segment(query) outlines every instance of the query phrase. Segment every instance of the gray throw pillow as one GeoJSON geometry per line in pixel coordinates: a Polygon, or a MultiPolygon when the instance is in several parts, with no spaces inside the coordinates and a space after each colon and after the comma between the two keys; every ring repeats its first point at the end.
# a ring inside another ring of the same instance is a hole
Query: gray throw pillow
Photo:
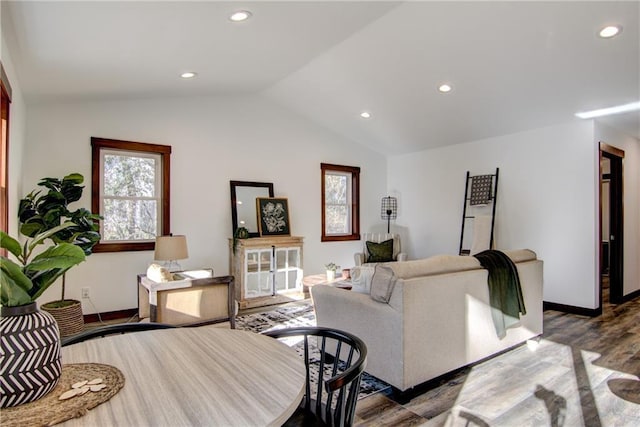
{"type": "Polygon", "coordinates": [[[370,241],[366,242],[367,249],[369,256],[366,262],[368,263],[383,262],[388,262],[393,261],[393,239],[391,239],[378,243],[370,241]]]}
{"type": "Polygon", "coordinates": [[[392,294],[397,279],[393,271],[390,267],[381,265],[376,265],[374,274],[372,278],[371,285],[370,295],[373,300],[384,303],[388,303],[392,294]]]}

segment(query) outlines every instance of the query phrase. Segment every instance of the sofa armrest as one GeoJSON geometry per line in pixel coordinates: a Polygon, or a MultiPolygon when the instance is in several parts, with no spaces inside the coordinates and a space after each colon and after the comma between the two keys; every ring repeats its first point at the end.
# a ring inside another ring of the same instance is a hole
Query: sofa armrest
{"type": "Polygon", "coordinates": [[[402,253],[398,253],[396,261],[400,262],[407,261],[408,259],[407,255],[408,254],[400,252],[402,253]]]}
{"type": "Polygon", "coordinates": [[[352,333],[363,340],[367,346],[368,350],[367,372],[394,385],[402,385],[402,379],[403,335],[403,314],[390,305],[374,301],[369,294],[360,293],[325,285],[317,285],[311,288],[311,293],[315,309],[317,325],[346,331],[352,333]],[[389,360],[399,361],[399,363],[388,363],[389,360]]]}
{"type": "Polygon", "coordinates": [[[355,252],[354,257],[355,266],[361,266],[363,263],[364,265],[365,254],[363,253],[356,253],[355,252]]]}

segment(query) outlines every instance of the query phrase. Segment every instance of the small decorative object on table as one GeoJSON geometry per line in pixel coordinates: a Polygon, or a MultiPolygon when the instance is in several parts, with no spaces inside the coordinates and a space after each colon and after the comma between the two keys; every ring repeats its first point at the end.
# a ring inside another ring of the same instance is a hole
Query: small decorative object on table
{"type": "Polygon", "coordinates": [[[332,262],[325,264],[325,265],[327,280],[327,281],[331,281],[335,280],[335,275],[337,270],[339,270],[339,266],[332,262]]]}

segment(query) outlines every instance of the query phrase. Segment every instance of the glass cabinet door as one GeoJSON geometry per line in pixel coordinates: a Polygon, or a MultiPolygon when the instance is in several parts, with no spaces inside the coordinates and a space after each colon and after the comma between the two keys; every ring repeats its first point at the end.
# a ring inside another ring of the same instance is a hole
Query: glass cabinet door
{"type": "Polygon", "coordinates": [[[246,275],[244,282],[245,288],[244,290],[245,298],[251,298],[263,296],[273,295],[272,260],[272,248],[267,249],[247,250],[245,255],[246,275]]]}
{"type": "Polygon", "coordinates": [[[276,292],[282,292],[300,288],[302,277],[302,273],[300,255],[300,248],[296,247],[289,248],[276,248],[275,253],[275,287],[276,292]]]}

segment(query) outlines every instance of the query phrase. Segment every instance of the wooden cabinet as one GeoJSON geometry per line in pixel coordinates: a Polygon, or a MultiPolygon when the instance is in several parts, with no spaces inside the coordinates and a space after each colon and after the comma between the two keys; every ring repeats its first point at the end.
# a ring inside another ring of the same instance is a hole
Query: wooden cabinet
{"type": "Polygon", "coordinates": [[[233,244],[233,239],[229,239],[230,257],[230,270],[236,281],[236,299],[241,309],[281,303],[293,300],[288,294],[301,292],[302,288],[303,267],[303,237],[283,236],[281,237],[264,237],[244,239],[238,239],[234,251],[233,244]]]}

